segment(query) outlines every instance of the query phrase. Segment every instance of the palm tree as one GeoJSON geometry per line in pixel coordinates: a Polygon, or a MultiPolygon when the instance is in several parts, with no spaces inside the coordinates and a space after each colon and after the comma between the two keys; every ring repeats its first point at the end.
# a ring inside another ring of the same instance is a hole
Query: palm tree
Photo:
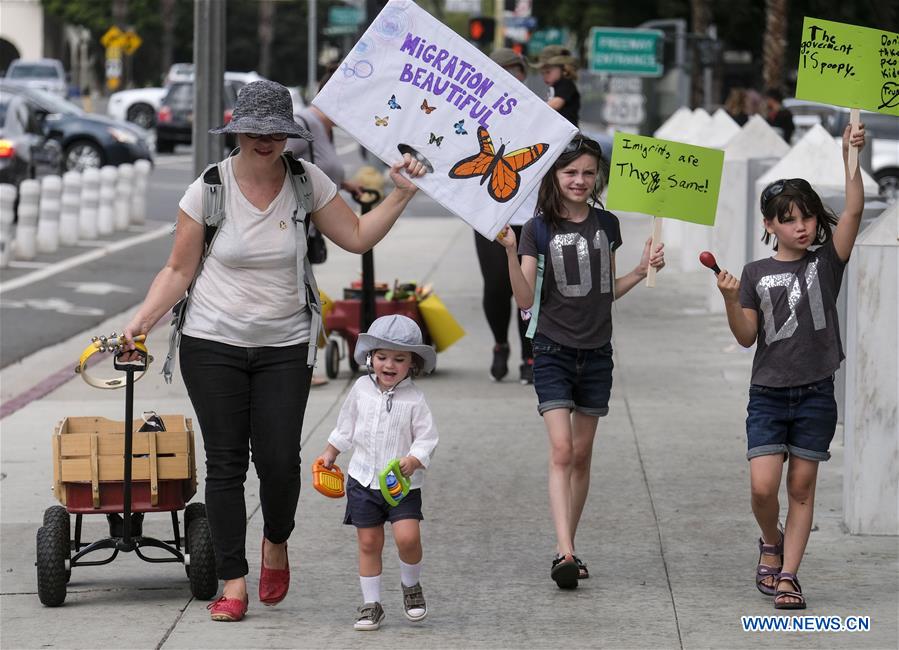
{"type": "Polygon", "coordinates": [[[766,88],[779,88],[783,85],[784,73],[784,59],[786,47],[786,36],[788,24],[788,0],[766,0],[766,25],[763,43],[763,80],[766,88]]]}

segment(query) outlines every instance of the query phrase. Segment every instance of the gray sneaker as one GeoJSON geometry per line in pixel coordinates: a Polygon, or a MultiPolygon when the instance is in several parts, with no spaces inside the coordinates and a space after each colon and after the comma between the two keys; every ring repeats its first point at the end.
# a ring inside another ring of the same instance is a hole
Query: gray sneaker
{"type": "Polygon", "coordinates": [[[426,618],[428,612],[421,585],[419,583],[410,587],[402,586],[404,601],[404,608],[407,619],[413,622],[419,622],[426,618]]]}
{"type": "Polygon", "coordinates": [[[359,616],[354,625],[354,630],[371,631],[378,630],[385,616],[384,610],[379,602],[369,602],[364,604],[358,608],[359,616]]]}

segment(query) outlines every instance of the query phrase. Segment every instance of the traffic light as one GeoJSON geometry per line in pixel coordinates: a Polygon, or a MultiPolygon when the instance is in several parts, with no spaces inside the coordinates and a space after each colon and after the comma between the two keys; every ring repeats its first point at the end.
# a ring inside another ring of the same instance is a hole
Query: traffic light
{"type": "Polygon", "coordinates": [[[483,45],[493,42],[495,31],[495,19],[490,17],[478,17],[469,19],[469,38],[476,43],[483,45]]]}

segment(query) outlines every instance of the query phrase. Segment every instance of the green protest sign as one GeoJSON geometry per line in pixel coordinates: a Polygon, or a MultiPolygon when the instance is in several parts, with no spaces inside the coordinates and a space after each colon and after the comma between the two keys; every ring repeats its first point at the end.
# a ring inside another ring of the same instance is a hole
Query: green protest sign
{"type": "Polygon", "coordinates": [[[899,33],[806,17],[803,26],[796,94],[798,98],[853,108],[857,108],[899,116],[899,33]]]}
{"type": "Polygon", "coordinates": [[[710,226],[714,225],[724,157],[723,151],[626,133],[619,132],[615,134],[607,198],[608,208],[642,213],[659,217],[672,218],[710,226]]]}

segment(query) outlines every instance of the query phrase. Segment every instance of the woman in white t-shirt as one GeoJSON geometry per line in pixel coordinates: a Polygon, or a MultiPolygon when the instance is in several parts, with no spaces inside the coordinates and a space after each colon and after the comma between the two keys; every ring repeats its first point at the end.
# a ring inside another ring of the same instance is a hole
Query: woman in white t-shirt
{"type": "MultiPolygon", "coordinates": [[[[239,621],[247,611],[246,506],[243,487],[250,460],[250,448],[260,482],[259,495],[264,523],[259,598],[266,605],[278,604],[287,594],[290,576],[286,542],[292,530],[300,488],[300,436],[312,372],[307,360],[311,323],[310,309],[300,300],[293,217],[296,206],[292,180],[281,157],[288,137],[313,137],[294,120],[288,89],[272,81],[257,81],[242,88],[230,123],[210,132],[237,134],[241,151],[221,164],[226,216],[193,287],[183,328],[180,352],[182,375],[201,427],[206,455],[206,508],[213,539],[218,579],[225,580],[221,597],[210,605],[212,620],[239,621]]],[[[396,190],[360,220],[338,195],[335,184],[313,164],[303,163],[312,188],[311,222],[334,243],[350,252],[363,253],[385,236],[417,189],[401,171],[414,178],[424,174],[423,165],[407,156],[390,169],[396,190]]],[[[184,295],[199,268],[204,248],[203,181],[197,178],[180,201],[176,235],[171,256],[150,287],[146,299],[124,331],[131,350],[136,335],[148,332],[184,295]]]]}

